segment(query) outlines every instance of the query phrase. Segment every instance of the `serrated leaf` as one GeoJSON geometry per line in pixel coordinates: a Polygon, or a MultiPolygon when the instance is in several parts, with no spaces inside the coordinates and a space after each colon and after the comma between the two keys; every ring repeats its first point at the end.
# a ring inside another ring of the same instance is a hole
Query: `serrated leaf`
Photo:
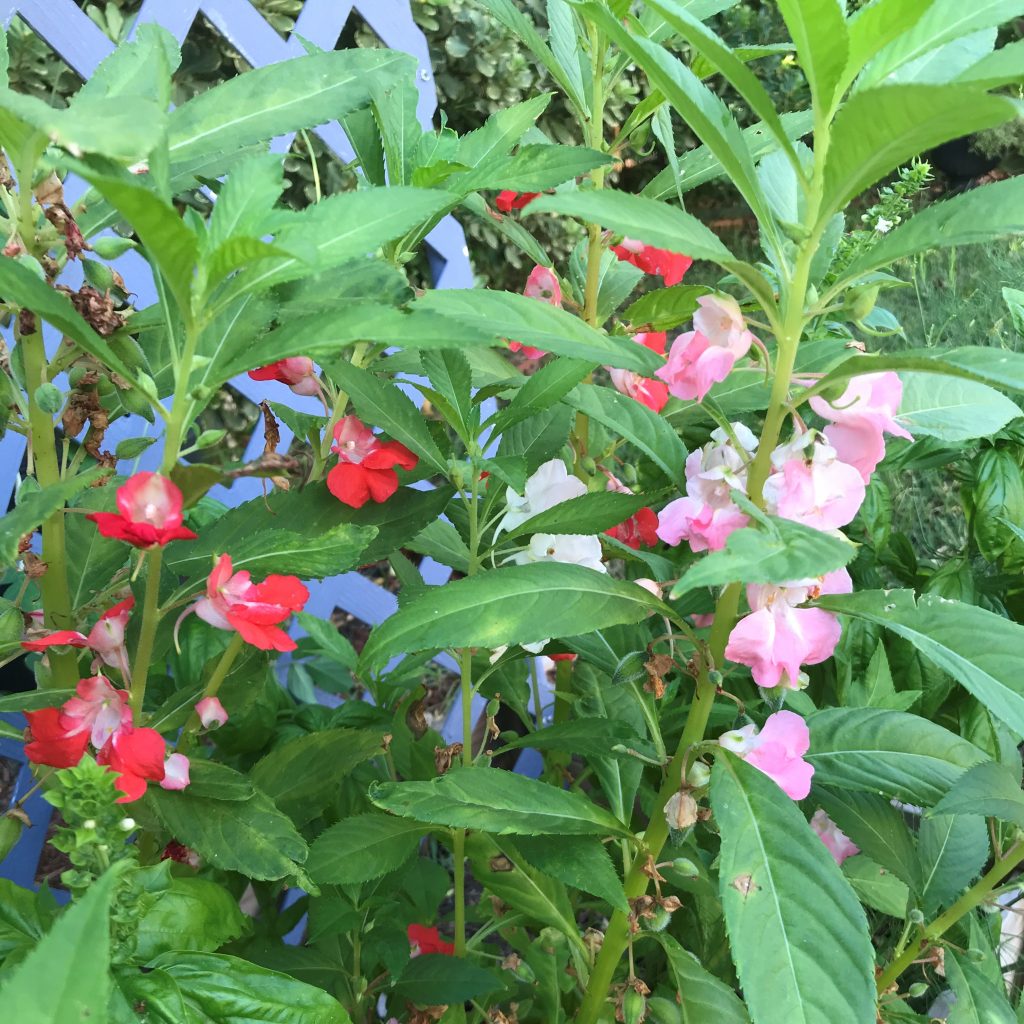
{"type": "Polygon", "coordinates": [[[383,752],[382,736],[378,732],[350,729],[333,729],[308,734],[283,743],[257,762],[251,773],[253,783],[298,825],[304,824],[320,813],[336,794],[342,781],[357,765],[383,752]]]}
{"type": "Polygon", "coordinates": [[[350,885],[372,880],[398,868],[413,856],[420,840],[429,829],[416,821],[374,813],[367,813],[346,818],[323,832],[311,846],[307,869],[316,882],[323,884],[350,885]]]}
{"type": "Polygon", "coordinates": [[[918,839],[919,873],[921,880],[921,910],[930,918],[939,908],[949,904],[981,873],[989,855],[989,839],[986,824],[982,818],[958,815],[931,815],[922,821],[918,839]]]}
{"type": "Polygon", "coordinates": [[[815,837],[797,807],[771,779],[732,755],[716,756],[711,785],[711,802],[722,838],[719,866],[720,887],[733,957],[752,1018],[758,1024],[788,1024],[846,1020],[869,1024],[875,1017],[874,955],[864,912],[823,843],[815,837]]]}
{"type": "Polygon", "coordinates": [[[628,913],[629,907],[622,884],[606,848],[598,839],[592,837],[560,836],[519,836],[513,843],[503,839],[502,844],[516,860],[514,850],[518,850],[530,866],[549,875],[574,889],[581,890],[597,897],[619,910],[628,913]]]}
{"type": "Polygon", "coordinates": [[[540,533],[549,534],[597,534],[623,523],[651,500],[647,495],[637,495],[606,491],[588,493],[569,499],[531,517],[508,532],[509,539],[540,533]]]}
{"type": "Polygon", "coordinates": [[[679,1024],[749,1024],[749,1017],[743,1004],[731,988],[708,971],[692,953],[685,949],[668,932],[655,932],[651,935],[659,942],[665,952],[671,977],[676,991],[676,1007],[679,1012],[679,1024]]]}
{"type": "Polygon", "coordinates": [[[908,886],[893,874],[862,853],[843,862],[842,871],[859,899],[868,906],[888,916],[903,919],[907,912],[910,893],[908,886]]]}
{"type": "Polygon", "coordinates": [[[987,385],[973,381],[929,374],[905,373],[901,374],[903,393],[897,418],[914,436],[927,435],[948,442],[959,442],[992,435],[1024,413],[1013,401],[987,385]]]}
{"type": "Polygon", "coordinates": [[[365,671],[380,670],[394,654],[452,647],[482,647],[491,649],[515,643],[528,643],[576,633],[582,620],[595,630],[619,623],[641,621],[653,609],[669,615],[672,611],[639,586],[581,566],[540,561],[531,565],[505,567],[456,581],[412,601],[374,629],[362,653],[361,664],[365,671]]]}
{"type": "Polygon", "coordinates": [[[1003,981],[994,982],[966,957],[946,948],[945,953],[946,975],[956,1000],[947,1017],[948,1024],[1017,1024],[1018,1018],[1009,1003],[1003,981]]]}
{"type": "Polygon", "coordinates": [[[934,806],[968,768],[987,759],[983,751],[958,736],[923,718],[902,712],[871,708],[832,708],[810,714],[807,721],[811,736],[811,745],[806,758],[815,768],[814,784],[882,794],[919,805],[934,806]]]}
{"type": "Polygon", "coordinates": [[[987,762],[975,766],[964,773],[931,812],[935,815],[954,815],[961,814],[993,817],[1016,824],[1024,829],[1024,799],[1018,775],[1005,766],[994,762],[987,762]]]}
{"type": "Polygon", "coordinates": [[[471,999],[480,999],[502,988],[502,983],[494,973],[465,959],[451,957],[440,954],[424,954],[410,960],[405,969],[395,982],[391,990],[396,999],[409,1001],[419,1005],[428,1006],[459,1004],[471,999]]]}
{"type": "Polygon", "coordinates": [[[425,782],[383,782],[371,787],[370,798],[377,807],[420,821],[457,828],[473,828],[499,835],[517,834],[532,835],[605,835],[628,836],[633,835],[610,814],[580,794],[556,788],[526,777],[492,768],[459,767],[436,779],[425,782]]]}
{"type": "Polygon", "coordinates": [[[239,908],[237,899],[220,885],[206,879],[190,877],[175,877],[139,920],[135,956],[145,962],[169,950],[197,950],[211,953],[229,941],[239,937],[251,927],[251,921],[239,908]]]}

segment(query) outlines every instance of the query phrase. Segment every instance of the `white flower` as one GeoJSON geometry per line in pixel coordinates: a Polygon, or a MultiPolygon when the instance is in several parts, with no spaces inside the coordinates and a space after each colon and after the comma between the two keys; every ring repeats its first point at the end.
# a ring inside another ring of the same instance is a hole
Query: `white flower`
{"type": "Polygon", "coordinates": [[[881,234],[886,234],[895,226],[895,222],[887,219],[883,217],[879,217],[875,225],[875,231],[881,234]]]}
{"type": "Polygon", "coordinates": [[[601,560],[601,542],[597,536],[568,534],[564,535],[536,534],[531,537],[528,548],[514,557],[517,564],[526,564],[534,562],[557,562],[580,565],[602,572],[607,571],[601,560]]]}
{"type": "Polygon", "coordinates": [[[526,481],[525,495],[521,496],[509,486],[506,491],[507,512],[498,526],[496,533],[513,529],[530,518],[562,502],[587,494],[586,484],[576,477],[570,475],[564,463],[559,459],[553,459],[539,467],[526,481]]]}

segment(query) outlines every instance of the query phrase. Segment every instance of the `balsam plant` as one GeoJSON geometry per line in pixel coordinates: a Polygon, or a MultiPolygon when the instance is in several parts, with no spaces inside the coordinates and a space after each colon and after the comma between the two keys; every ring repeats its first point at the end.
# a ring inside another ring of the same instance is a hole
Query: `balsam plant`
{"type": "Polygon", "coordinates": [[[108,59],[64,111],[7,90],[0,92],[6,240],[0,286],[14,341],[3,371],[5,430],[26,436],[29,455],[13,509],[2,521],[4,657],[32,655],[38,690],[3,701],[28,716],[26,752],[62,817],[73,905],[58,917],[50,897],[5,886],[2,1004],[23,1020],[370,1022],[897,1022],[922,1020],[939,991],[951,988],[966,1019],[1014,1020],[997,956],[998,904],[1024,858],[1019,598],[1022,541],[1019,408],[1004,392],[1024,391],[1024,357],[982,346],[886,352],[895,319],[877,304],[907,256],[1024,233],[1024,185],[1012,178],[913,212],[931,146],[1020,118],[1021,43],[993,51],[996,29],[1024,3],[880,0],[847,12],[838,0],[779,0],[792,41],[731,51],[705,22],[729,2],[549,0],[547,39],[510,0],[484,0],[561,88],[586,145],[554,145],[534,126],[550,95],[501,110],[468,136],[417,124],[411,59],[384,50],[317,53],[243,75],[169,110],[174,42],[149,28],[108,59]],[[409,277],[429,229],[454,210],[487,220],[536,264],[520,295],[486,290],[431,291],[409,277]],[[963,487],[972,545],[957,562],[925,564],[892,522],[897,472],[972,466],[963,487]],[[267,140],[337,118],[352,140],[361,187],[295,212],[281,207],[282,166],[267,140]],[[322,401],[322,416],[264,403],[265,453],[252,464],[224,464],[196,420],[224,383],[241,373],[322,401]],[[399,583],[399,609],[358,650],[330,623],[307,613],[308,582],[386,559],[399,583]],[[731,182],[757,220],[762,258],[745,262],[684,207],[687,191],[715,177],[731,182]],[[447,746],[423,716],[430,658],[445,651],[459,665],[462,742],[447,746]],[[665,150],[666,170],[638,197],[612,188],[618,148],[649,129],[665,150]],[[757,77],[758,58],[788,48],[814,98],[808,113],[778,112],[757,77]],[[565,266],[552,266],[529,226],[551,215],[578,221],[584,236],[565,266]],[[642,70],[650,90],[609,138],[604,104],[628,66],[642,70]],[[208,496],[213,486],[252,474],[266,479],[266,495],[229,510],[208,496]],[[745,131],[704,82],[722,76],[760,120],[745,131]],[[145,416],[159,429],[104,451],[111,421],[145,416]],[[539,779],[500,768],[523,747],[543,755],[539,779]],[[134,309],[131,274],[152,273],[158,302],[134,309]],[[715,288],[684,283],[694,260],[722,270],[715,288]],[[450,583],[427,586],[418,556],[452,567],[450,583]],[[678,153],[674,117],[703,143],[678,153]],[[64,199],[66,173],[89,186],[79,202],[64,199]],[[336,708],[316,704],[314,686],[346,696],[336,708]],[[553,690],[531,658],[552,656],[553,690]],[[296,437],[282,452],[280,422],[296,437]]]}

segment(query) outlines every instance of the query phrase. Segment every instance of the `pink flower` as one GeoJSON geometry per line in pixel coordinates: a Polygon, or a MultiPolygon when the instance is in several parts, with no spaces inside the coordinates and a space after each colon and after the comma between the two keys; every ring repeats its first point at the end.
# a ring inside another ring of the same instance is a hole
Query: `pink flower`
{"type": "Polygon", "coordinates": [[[724,381],[732,370],[736,360],[746,354],[750,344],[749,340],[745,340],[745,347],[737,341],[743,341],[745,336],[741,335],[729,345],[716,344],[698,330],[679,335],[671,346],[666,366],[658,369],[655,374],[667,383],[670,393],[679,399],[702,401],[714,383],[724,381]]]}
{"type": "Polygon", "coordinates": [[[694,326],[697,332],[705,336],[711,345],[728,349],[742,355],[748,351],[755,338],[747,329],[738,302],[729,295],[712,294],[702,296],[697,299],[699,308],[693,317],[694,326]]]}
{"type": "Polygon", "coordinates": [[[76,696],[66,701],[61,710],[61,722],[69,736],[82,732],[87,733],[93,746],[99,751],[116,733],[131,727],[132,713],[128,703],[129,695],[126,691],[115,689],[105,677],[98,675],[80,680],[76,687],[76,696]]]}
{"type": "Polygon", "coordinates": [[[800,581],[780,586],[751,584],[746,589],[751,612],[734,625],[724,655],[732,661],[749,666],[755,683],[762,688],[782,687],[792,689],[800,689],[801,665],[818,664],[832,655],[841,635],[841,627],[836,616],[821,609],[796,607],[808,600],[829,593],[851,593],[852,583],[846,569],[839,569],[816,580],[800,581]]]}
{"type": "Polygon", "coordinates": [[[765,481],[764,494],[767,510],[781,517],[821,530],[834,530],[851,523],[865,498],[865,483],[858,469],[839,460],[835,449],[816,438],[816,431],[808,431],[771,453],[776,472],[765,481]]]}
{"type": "MultiPolygon", "coordinates": [[[[527,297],[536,299],[561,309],[563,299],[561,288],[556,275],[551,268],[541,265],[537,265],[532,270],[525,285],[523,294],[527,297]]],[[[509,341],[509,349],[514,352],[522,351],[528,359],[539,359],[548,353],[545,350],[515,341],[509,341]]]]}
{"type": "MultiPolygon", "coordinates": [[[[669,395],[668,387],[664,382],[651,378],[644,377],[636,372],[608,366],[608,369],[612,384],[618,392],[634,399],[655,412],[660,412],[667,402],[669,395]]],[[[633,336],[633,341],[644,346],[660,355],[664,355],[666,344],[666,332],[641,332],[633,336]]]]}
{"type": "Polygon", "coordinates": [[[860,853],[860,849],[846,836],[823,810],[819,808],[815,812],[810,821],[811,828],[822,840],[838,866],[841,866],[845,859],[860,853]]]}
{"type": "Polygon", "coordinates": [[[190,762],[188,757],[179,753],[171,753],[164,763],[164,775],[159,784],[164,790],[181,790],[187,787],[190,782],[189,774],[190,762]]]}
{"type": "Polygon", "coordinates": [[[274,380],[287,384],[295,394],[306,396],[317,396],[322,392],[313,361],[307,357],[291,357],[248,371],[250,379],[259,381],[274,380]]]}
{"type": "Polygon", "coordinates": [[[835,450],[839,459],[857,469],[866,483],[885,454],[884,432],[912,441],[912,435],[894,419],[902,398],[902,383],[895,372],[862,375],[851,379],[841,397],[831,403],[819,396],[811,397],[810,404],[815,412],[832,423],[823,431],[829,443],[835,450]]]}
{"type": "Polygon", "coordinates": [[[662,276],[665,286],[671,286],[679,283],[692,265],[693,260],[685,255],[647,245],[635,239],[623,238],[621,244],[611,247],[611,251],[621,260],[629,263],[648,274],[662,276]]]}
{"type": "Polygon", "coordinates": [[[219,728],[228,722],[228,714],[216,696],[202,698],[196,705],[196,710],[202,725],[206,729],[219,728]]]}
{"type": "Polygon", "coordinates": [[[749,519],[733,504],[717,509],[689,496],[673,500],[658,514],[657,538],[673,547],[686,540],[694,552],[722,550],[732,532],[747,525],[749,519]]]}
{"type": "Polygon", "coordinates": [[[360,508],[369,500],[382,504],[397,492],[399,483],[395,466],[411,471],[418,463],[418,457],[405,446],[397,441],[383,442],[354,415],[348,415],[335,425],[333,450],[338,456],[338,463],[327,474],[327,487],[338,500],[352,508],[360,508]]]}
{"type": "Polygon", "coordinates": [[[754,724],[723,734],[719,739],[719,744],[774,780],[791,799],[800,800],[808,795],[815,768],[801,758],[810,747],[809,731],[805,722],[798,714],[783,710],[770,715],[759,732],[754,724]]]}
{"type": "Polygon", "coordinates": [[[140,548],[153,548],[180,539],[196,539],[196,534],[181,525],[183,521],[182,509],[183,497],[178,487],[168,479],[152,472],[140,472],[129,478],[117,491],[118,513],[94,512],[85,517],[97,523],[101,535],[126,541],[140,548]]]}
{"type": "Polygon", "coordinates": [[[199,599],[191,609],[203,620],[220,629],[237,631],[247,643],[264,650],[292,651],[297,645],[278,625],[293,612],[302,609],[309,597],[309,592],[297,578],[290,576],[270,575],[261,584],[253,584],[247,571],[233,572],[231,556],[223,553],[208,578],[205,597],[199,599]]]}
{"type": "Polygon", "coordinates": [[[119,669],[124,680],[128,680],[129,676],[128,658],[125,643],[126,628],[135,602],[133,596],[129,596],[103,613],[88,634],[88,647],[96,653],[104,664],[119,669]]]}

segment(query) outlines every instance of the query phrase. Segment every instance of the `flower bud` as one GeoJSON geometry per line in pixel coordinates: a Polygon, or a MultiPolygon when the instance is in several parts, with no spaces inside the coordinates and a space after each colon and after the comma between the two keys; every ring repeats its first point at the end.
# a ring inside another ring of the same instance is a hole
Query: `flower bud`
{"type": "Polygon", "coordinates": [[[699,869],[695,863],[690,859],[681,857],[672,861],[671,865],[671,869],[680,875],[686,878],[694,878],[699,877],[699,869]]]}
{"type": "Polygon", "coordinates": [[[908,996],[911,998],[918,998],[928,992],[930,986],[925,982],[917,982],[908,987],[908,996]]]}
{"type": "Polygon", "coordinates": [[[679,791],[670,798],[664,809],[666,820],[670,829],[676,831],[691,827],[697,820],[697,803],[689,792],[679,791]]]}
{"type": "Polygon", "coordinates": [[[212,429],[210,430],[205,430],[200,434],[195,443],[196,449],[204,449],[212,447],[220,442],[227,434],[227,429],[212,429]]]}
{"type": "Polygon", "coordinates": [[[94,252],[103,259],[110,260],[116,259],[130,249],[137,248],[132,240],[115,236],[92,239],[90,243],[94,252]]]}
{"type": "Polygon", "coordinates": [[[494,717],[497,715],[500,708],[500,703],[497,699],[493,698],[486,704],[486,713],[488,717],[494,717]]]}
{"type": "Polygon", "coordinates": [[[96,829],[97,825],[96,820],[90,818],[82,822],[82,828],[88,830],[92,830],[96,829]]]}
{"type": "Polygon", "coordinates": [[[34,390],[33,401],[36,406],[44,412],[50,415],[54,415],[60,411],[64,402],[64,396],[56,386],[46,381],[34,390]]]}
{"type": "Polygon", "coordinates": [[[122,831],[129,832],[135,829],[136,823],[134,819],[130,817],[124,817],[118,824],[118,826],[122,831]]]}
{"type": "Polygon", "coordinates": [[[912,925],[920,925],[924,923],[924,915],[920,909],[914,908],[909,913],[907,919],[912,925]]]}
{"type": "Polygon", "coordinates": [[[646,998],[634,989],[628,989],[623,998],[622,1015],[624,1024],[642,1024],[646,1019],[647,1013],[646,998]]]}
{"type": "Polygon", "coordinates": [[[704,762],[697,761],[688,769],[686,780],[689,785],[694,788],[702,788],[709,784],[711,774],[710,769],[704,762]]]}

